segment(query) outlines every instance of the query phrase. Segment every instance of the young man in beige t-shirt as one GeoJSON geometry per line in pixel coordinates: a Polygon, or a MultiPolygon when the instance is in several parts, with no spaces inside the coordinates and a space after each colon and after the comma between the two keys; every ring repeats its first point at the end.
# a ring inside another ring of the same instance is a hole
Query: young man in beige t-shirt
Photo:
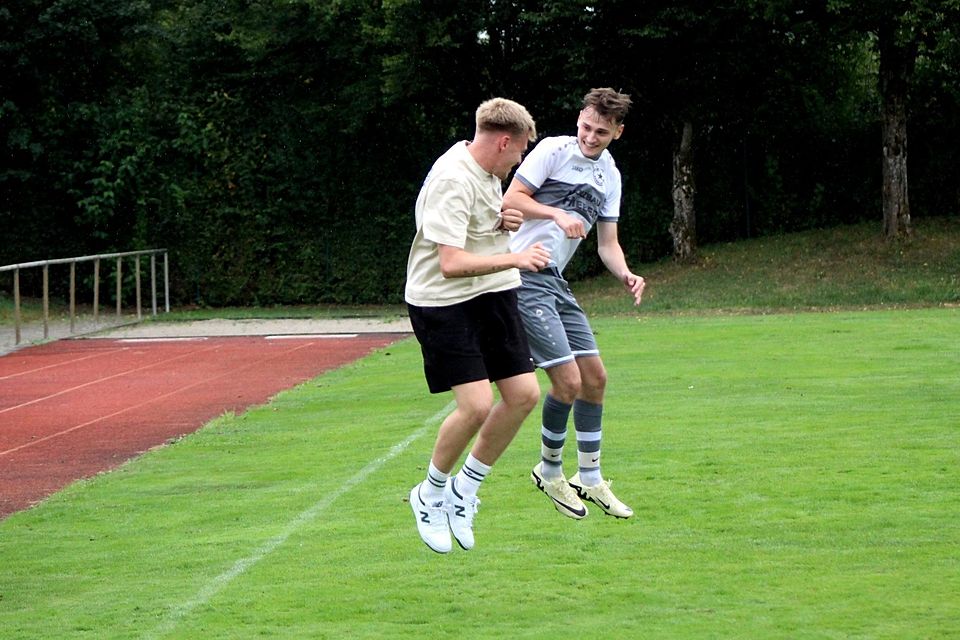
{"type": "Polygon", "coordinates": [[[433,551],[446,554],[452,547],[451,535],[464,550],[474,547],[473,519],[478,507],[477,489],[539,399],[539,389],[525,333],[517,309],[516,289],[520,284],[519,269],[536,271],[548,265],[550,255],[538,243],[518,253],[509,253],[509,232],[519,229],[523,215],[514,210],[502,210],[502,183],[520,160],[530,141],[536,139],[535,123],[525,108],[515,102],[497,97],[480,105],[477,112],[474,140],[458,142],[436,161],[423,184],[416,205],[417,231],[409,254],[405,295],[414,331],[421,345],[426,379],[431,393],[453,391],[456,407],[440,426],[425,480],[413,487],[409,496],[420,536],[433,551]],[[451,476],[454,466],[476,435],[476,439],[458,474],[451,476]],[[495,383],[502,399],[495,404],[491,382],[495,383]]]}

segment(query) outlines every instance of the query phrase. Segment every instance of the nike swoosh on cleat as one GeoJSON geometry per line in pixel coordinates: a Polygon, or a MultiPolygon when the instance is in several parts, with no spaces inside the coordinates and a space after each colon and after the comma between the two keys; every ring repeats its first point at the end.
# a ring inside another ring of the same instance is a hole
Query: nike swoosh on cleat
{"type": "Polygon", "coordinates": [[[597,498],[591,498],[591,500],[600,506],[605,510],[609,510],[611,506],[610,504],[606,504],[601,500],[597,498]]]}
{"type": "Polygon", "coordinates": [[[578,510],[573,508],[558,500],[552,498],[556,504],[563,506],[567,510],[572,513],[582,517],[586,515],[586,508],[584,507],[578,510]]]}
{"type": "Polygon", "coordinates": [[[587,512],[586,507],[582,507],[578,510],[550,496],[546,493],[540,477],[535,474],[532,474],[538,488],[554,501],[556,504],[561,506],[570,512],[581,517],[585,516],[587,512]]]}
{"type": "Polygon", "coordinates": [[[585,499],[590,501],[602,507],[607,512],[611,507],[611,505],[605,503],[598,498],[591,496],[581,487],[575,485],[571,485],[575,490],[581,499],[585,499]]]}

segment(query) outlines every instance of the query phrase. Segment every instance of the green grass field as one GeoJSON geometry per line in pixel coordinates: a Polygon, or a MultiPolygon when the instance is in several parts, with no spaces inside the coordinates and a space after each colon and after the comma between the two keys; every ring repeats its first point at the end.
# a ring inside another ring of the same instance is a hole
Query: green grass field
{"type": "MultiPolygon", "coordinates": [[[[560,516],[527,477],[538,456],[538,417],[535,412],[482,488],[476,549],[438,557],[420,543],[405,496],[425,471],[437,424],[449,406],[449,397],[426,394],[418,349],[412,338],[291,390],[240,416],[224,415],[195,434],[53,496],[41,505],[0,522],[0,638],[666,638],[960,638],[960,218],[916,220],[913,240],[885,243],[870,224],[702,248],[698,264],[682,267],[667,261],[636,268],[650,283],[642,310],[635,310],[610,277],[576,284],[578,296],[591,313],[610,376],[605,418],[604,471],[637,515],[621,522],[594,512],[581,523],[560,516]]],[[[403,310],[388,308],[181,310],[167,319],[393,315],[403,310]]],[[[0,293],[0,324],[10,323],[10,302],[0,293]]]]}
{"type": "Polygon", "coordinates": [[[539,452],[537,416],[532,416],[482,488],[475,550],[437,556],[420,543],[405,496],[425,471],[435,431],[450,399],[425,393],[416,343],[410,339],[277,396],[271,403],[238,416],[224,415],[193,435],[88,481],[77,483],[36,507],[0,521],[0,636],[7,638],[762,638],[960,638],[960,311],[939,309],[762,315],[635,315],[597,318],[595,328],[611,374],[605,420],[604,471],[637,515],[624,522],[594,512],[580,523],[561,517],[527,479],[539,452]]]}

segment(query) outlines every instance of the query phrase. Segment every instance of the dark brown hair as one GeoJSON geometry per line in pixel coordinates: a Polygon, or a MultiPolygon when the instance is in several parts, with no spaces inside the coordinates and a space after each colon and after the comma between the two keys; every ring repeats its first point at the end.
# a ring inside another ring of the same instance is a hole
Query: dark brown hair
{"type": "Polygon", "coordinates": [[[630,96],[616,91],[611,88],[594,88],[584,96],[582,108],[593,108],[597,114],[618,124],[622,123],[632,104],[630,96]]]}

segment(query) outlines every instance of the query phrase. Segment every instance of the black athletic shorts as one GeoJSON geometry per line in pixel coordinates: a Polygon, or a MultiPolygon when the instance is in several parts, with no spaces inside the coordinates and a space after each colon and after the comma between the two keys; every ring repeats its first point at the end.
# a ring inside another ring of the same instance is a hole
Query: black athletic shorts
{"type": "Polygon", "coordinates": [[[425,376],[431,393],[445,392],[458,385],[481,380],[496,381],[534,371],[525,331],[518,312],[516,289],[484,294],[462,303],[439,307],[421,307],[408,304],[409,316],[423,356],[425,376]]]}

